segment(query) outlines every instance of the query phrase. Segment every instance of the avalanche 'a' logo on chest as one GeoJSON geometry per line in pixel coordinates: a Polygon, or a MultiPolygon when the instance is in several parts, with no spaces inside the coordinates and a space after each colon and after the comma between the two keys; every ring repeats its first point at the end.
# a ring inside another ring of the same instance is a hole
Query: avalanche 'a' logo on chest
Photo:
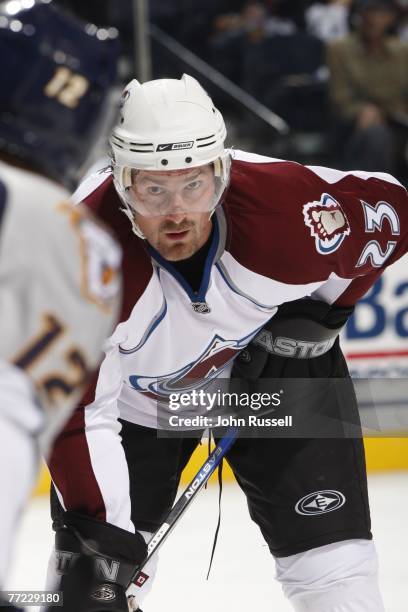
{"type": "Polygon", "coordinates": [[[237,354],[248,342],[248,336],[240,340],[226,340],[218,335],[215,335],[206,348],[198,357],[177,370],[164,375],[148,376],[132,374],[127,377],[127,381],[135,390],[139,391],[156,400],[160,398],[167,398],[170,393],[191,391],[198,388],[203,389],[216,377],[221,373],[237,354]]]}

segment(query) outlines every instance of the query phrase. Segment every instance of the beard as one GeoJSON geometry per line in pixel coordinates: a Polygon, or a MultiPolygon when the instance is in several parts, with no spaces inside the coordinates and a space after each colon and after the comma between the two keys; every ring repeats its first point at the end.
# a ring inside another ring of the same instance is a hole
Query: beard
{"type": "Polygon", "coordinates": [[[159,233],[158,243],[156,248],[164,258],[170,261],[179,261],[191,257],[200,247],[199,234],[196,226],[194,223],[184,227],[167,227],[167,229],[159,233]],[[189,230],[189,233],[185,239],[169,239],[164,232],[182,232],[189,230]]]}
{"type": "Polygon", "coordinates": [[[136,220],[147,242],[165,259],[169,261],[177,261],[189,258],[201,248],[207,240],[211,233],[212,223],[207,213],[203,214],[182,218],[178,223],[171,219],[163,219],[157,224],[149,222],[142,217],[137,218],[136,220]],[[170,236],[167,234],[180,234],[180,238],[176,235],[170,236]],[[187,232],[187,234],[183,236],[183,232],[187,232]]]}
{"type": "Polygon", "coordinates": [[[207,219],[205,225],[202,222],[189,219],[177,224],[172,221],[167,220],[160,225],[157,240],[157,245],[153,245],[162,256],[169,261],[179,261],[187,259],[196,253],[203,245],[207,240],[211,232],[212,223],[207,219]],[[187,235],[179,240],[176,238],[170,238],[165,234],[176,232],[184,232],[189,231],[187,235]]]}

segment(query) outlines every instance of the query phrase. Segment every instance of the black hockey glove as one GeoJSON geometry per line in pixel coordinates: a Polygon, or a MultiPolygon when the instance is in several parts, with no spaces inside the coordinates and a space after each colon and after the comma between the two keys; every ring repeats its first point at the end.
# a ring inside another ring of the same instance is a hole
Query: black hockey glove
{"type": "Polygon", "coordinates": [[[137,566],[143,561],[147,554],[147,548],[143,537],[137,533],[133,534],[117,527],[77,513],[66,512],[63,517],[63,526],[57,529],[55,539],[57,571],[61,576],[59,590],[63,591],[63,612],[128,612],[128,605],[126,595],[126,588],[137,566]]]}
{"type": "MultiPolygon", "coordinates": [[[[280,436],[299,437],[342,437],[346,435],[360,435],[360,426],[355,394],[346,362],[339,345],[338,335],[354,309],[333,307],[325,303],[309,299],[303,299],[285,304],[235,360],[231,381],[231,390],[251,398],[250,409],[241,408],[243,401],[239,402],[239,416],[247,417],[254,413],[253,402],[263,396],[275,396],[276,404],[257,406],[256,415],[277,418],[291,417],[284,429],[275,429],[280,436]]],[[[244,435],[261,436],[270,429],[259,427],[255,429],[248,428],[244,435]]]]}
{"type": "Polygon", "coordinates": [[[265,326],[248,346],[240,353],[235,362],[233,370],[233,377],[254,381],[260,378],[343,377],[347,375],[347,367],[338,345],[338,335],[355,309],[334,307],[320,301],[309,299],[302,299],[280,305],[277,313],[265,326]]]}

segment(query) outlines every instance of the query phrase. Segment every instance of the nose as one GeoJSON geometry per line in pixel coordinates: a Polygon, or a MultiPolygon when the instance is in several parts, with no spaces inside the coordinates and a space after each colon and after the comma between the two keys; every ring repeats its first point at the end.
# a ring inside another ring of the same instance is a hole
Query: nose
{"type": "Polygon", "coordinates": [[[180,193],[176,192],[173,196],[171,203],[169,207],[169,211],[166,215],[167,218],[170,219],[176,223],[181,223],[185,218],[187,214],[184,201],[180,193]]]}
{"type": "Polygon", "coordinates": [[[166,215],[166,219],[170,220],[177,224],[181,224],[181,223],[186,217],[186,213],[185,211],[181,211],[177,212],[177,211],[172,212],[166,215]]]}

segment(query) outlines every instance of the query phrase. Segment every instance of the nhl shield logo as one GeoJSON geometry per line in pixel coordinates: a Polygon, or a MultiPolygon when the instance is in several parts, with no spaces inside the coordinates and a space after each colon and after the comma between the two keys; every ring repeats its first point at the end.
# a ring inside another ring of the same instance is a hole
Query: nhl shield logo
{"type": "Polygon", "coordinates": [[[338,509],[344,505],[346,501],[345,497],[341,492],[333,490],[323,490],[306,495],[297,502],[294,510],[299,514],[306,516],[314,516],[324,514],[338,509]]]}
{"type": "Polygon", "coordinates": [[[193,302],[192,305],[193,310],[197,313],[204,314],[208,314],[212,311],[206,302],[193,302]]]}
{"type": "Polygon", "coordinates": [[[306,226],[310,228],[312,237],[314,237],[317,251],[323,255],[331,253],[338,249],[343,241],[350,233],[350,227],[347,218],[340,205],[333,197],[328,194],[322,194],[320,201],[316,201],[308,203],[303,206],[303,215],[306,226]]]}

